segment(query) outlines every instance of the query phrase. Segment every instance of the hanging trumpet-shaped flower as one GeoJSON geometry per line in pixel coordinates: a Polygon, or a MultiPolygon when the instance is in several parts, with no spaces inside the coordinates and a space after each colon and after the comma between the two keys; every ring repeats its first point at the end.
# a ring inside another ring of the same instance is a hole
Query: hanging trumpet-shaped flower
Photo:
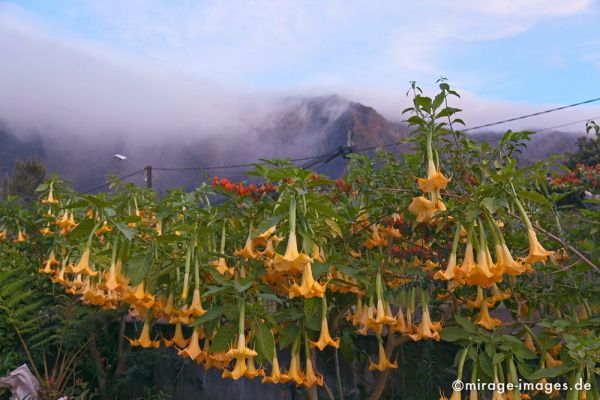
{"type": "Polygon", "coordinates": [[[255,357],[259,354],[254,350],[247,348],[244,330],[245,326],[245,302],[243,299],[240,306],[240,312],[238,324],[238,331],[237,346],[230,349],[226,354],[230,358],[235,360],[235,365],[233,371],[223,370],[223,377],[228,377],[236,380],[245,375],[247,368],[246,359],[255,357]]]}
{"type": "Polygon", "coordinates": [[[446,281],[454,279],[458,280],[460,274],[460,270],[456,268],[457,260],[457,253],[458,245],[460,238],[460,232],[462,227],[459,223],[459,226],[457,227],[453,242],[452,252],[449,258],[447,267],[445,271],[437,271],[434,275],[434,279],[441,280],[446,280],[446,281]]]}
{"type": "Polygon", "coordinates": [[[475,300],[468,299],[467,302],[467,307],[471,309],[478,308],[480,308],[484,299],[483,289],[479,286],[478,285],[475,300]]]}
{"type": "Polygon", "coordinates": [[[445,207],[441,201],[437,203],[422,196],[414,197],[408,209],[416,218],[417,222],[424,223],[430,222],[436,212],[445,210],[445,207]]]}
{"type": "Polygon", "coordinates": [[[276,230],[276,226],[274,225],[262,233],[258,235],[252,239],[254,247],[259,246],[266,246],[270,238],[276,230]]]}
{"type": "Polygon", "coordinates": [[[246,375],[247,369],[246,359],[241,357],[235,358],[235,364],[233,370],[229,371],[228,369],[223,369],[222,378],[229,378],[235,380],[237,380],[246,375]]]}
{"type": "Polygon", "coordinates": [[[336,338],[335,340],[331,338],[328,327],[327,314],[327,305],[326,298],[327,297],[323,296],[322,301],[322,315],[321,328],[320,335],[318,341],[314,342],[310,342],[311,347],[317,347],[321,351],[327,346],[331,346],[335,348],[339,348],[340,339],[336,338]]]}
{"type": "Polygon", "coordinates": [[[129,342],[132,347],[136,347],[151,348],[149,347],[158,348],[160,345],[160,341],[150,339],[150,323],[147,319],[144,323],[142,331],[139,338],[133,340],[128,338],[129,342]]]}
{"type": "Polygon", "coordinates": [[[496,328],[498,326],[502,325],[502,321],[498,319],[491,317],[489,313],[488,306],[488,302],[486,297],[484,296],[481,307],[480,312],[475,322],[477,324],[489,330],[496,328]]]}
{"type": "Polygon", "coordinates": [[[441,330],[441,323],[432,323],[426,299],[425,291],[421,289],[421,295],[422,317],[421,322],[416,329],[416,333],[407,335],[414,341],[417,341],[423,339],[432,339],[438,341],[440,340],[440,336],[438,331],[441,330]]]}
{"type": "Polygon", "coordinates": [[[189,340],[188,341],[189,344],[183,349],[178,351],[178,355],[182,357],[188,357],[192,360],[195,360],[203,354],[202,350],[199,343],[200,337],[200,327],[195,327],[189,340]]]}
{"type": "Polygon", "coordinates": [[[549,257],[554,260],[556,253],[553,251],[549,251],[544,248],[539,242],[535,230],[532,228],[528,228],[528,237],[530,246],[528,255],[523,261],[528,264],[533,264],[539,261],[545,262],[549,257]]]}
{"type": "Polygon", "coordinates": [[[309,256],[303,253],[298,252],[296,232],[290,232],[288,239],[286,250],[283,256],[276,253],[272,263],[275,270],[280,271],[289,271],[287,272],[301,271],[305,268],[307,264],[310,264],[311,260],[309,256]]]}
{"type": "Polygon", "coordinates": [[[372,226],[371,224],[371,231],[372,233],[370,238],[366,240],[365,245],[366,248],[371,249],[375,247],[382,246],[386,246],[388,242],[387,239],[386,239],[381,236],[380,237],[379,229],[378,225],[373,224],[372,226]]]}
{"type": "Polygon", "coordinates": [[[190,341],[189,339],[185,339],[183,335],[182,327],[181,323],[177,323],[175,326],[175,330],[172,339],[168,340],[169,339],[163,339],[163,341],[166,347],[170,347],[174,345],[175,345],[180,348],[185,348],[183,347],[187,346],[190,341]]]}
{"type": "Polygon", "coordinates": [[[306,370],[302,384],[306,387],[309,388],[315,385],[323,386],[323,376],[320,374],[315,374],[312,363],[311,358],[307,356],[306,361],[306,370]]]}
{"type": "Polygon", "coordinates": [[[258,376],[263,376],[263,378],[265,374],[263,369],[261,368],[257,369],[255,365],[254,358],[255,357],[248,357],[246,361],[246,371],[244,375],[247,379],[252,379],[258,376]]]}
{"type": "Polygon", "coordinates": [[[49,255],[47,261],[45,262],[45,266],[43,269],[39,269],[39,272],[51,274],[49,273],[56,273],[56,271],[52,267],[56,265],[56,266],[62,264],[56,259],[54,250],[52,250],[49,255]]]}
{"type": "Polygon", "coordinates": [[[430,193],[436,193],[441,189],[445,189],[450,179],[446,178],[440,171],[437,171],[434,161],[429,159],[428,164],[428,170],[427,179],[419,178],[417,180],[419,187],[423,192],[430,193]]]}
{"type": "Polygon", "coordinates": [[[322,297],[325,292],[326,288],[326,284],[321,285],[320,283],[313,278],[312,272],[312,268],[310,263],[305,263],[300,287],[295,281],[290,288],[288,294],[290,298],[301,296],[305,298],[322,297]]]}
{"type": "Polygon", "coordinates": [[[137,307],[141,307],[145,309],[149,309],[154,304],[155,296],[145,291],[144,286],[144,281],[141,281],[140,283],[126,292],[125,293],[123,298],[125,302],[126,302],[137,307]]]}
{"type": "Polygon", "coordinates": [[[290,379],[289,375],[282,373],[280,369],[278,359],[276,354],[276,350],[275,350],[272,362],[271,372],[269,376],[264,376],[262,383],[266,383],[268,382],[276,384],[279,383],[287,383],[290,379]]]}
{"type": "MultiPolygon", "coordinates": [[[[304,373],[301,368],[300,359],[300,355],[299,348],[294,351],[292,353],[288,375],[291,381],[295,382],[296,384],[301,385],[304,381],[304,373]]],[[[299,347],[299,343],[297,346],[295,347],[299,347]]]]}
{"type": "Polygon", "coordinates": [[[50,184],[50,186],[47,198],[42,200],[42,204],[48,204],[52,205],[53,204],[58,204],[58,200],[54,198],[52,184],[50,184]]]}
{"type": "Polygon", "coordinates": [[[185,307],[180,312],[187,317],[199,317],[206,313],[202,306],[201,299],[200,291],[197,287],[193,292],[192,301],[190,305],[185,307]]]}
{"type": "Polygon", "coordinates": [[[224,257],[219,257],[218,259],[212,262],[211,263],[220,274],[223,275],[228,274],[226,275],[232,276],[234,273],[234,267],[228,267],[226,261],[224,257]]]}
{"type": "Polygon", "coordinates": [[[87,275],[94,276],[98,275],[98,272],[92,270],[90,266],[90,254],[91,250],[89,246],[86,246],[79,260],[76,265],[71,265],[68,272],[78,274],[82,273],[87,275]]]}
{"type": "Polygon", "coordinates": [[[388,360],[383,345],[381,337],[377,335],[378,341],[378,356],[379,358],[378,363],[375,363],[370,359],[369,370],[376,370],[381,372],[387,369],[395,369],[399,367],[396,362],[393,363],[388,360]]]}
{"type": "Polygon", "coordinates": [[[255,252],[254,245],[250,235],[249,235],[243,248],[234,252],[235,257],[236,256],[240,256],[245,260],[253,259],[257,258],[257,254],[255,252]]]}
{"type": "Polygon", "coordinates": [[[298,271],[302,271],[306,269],[306,265],[310,263],[311,261],[310,257],[303,253],[298,252],[298,249],[296,233],[296,201],[294,196],[290,201],[289,218],[289,222],[290,230],[286,250],[283,256],[278,254],[275,255],[272,265],[275,270],[280,272],[283,271],[291,272],[298,271]]]}

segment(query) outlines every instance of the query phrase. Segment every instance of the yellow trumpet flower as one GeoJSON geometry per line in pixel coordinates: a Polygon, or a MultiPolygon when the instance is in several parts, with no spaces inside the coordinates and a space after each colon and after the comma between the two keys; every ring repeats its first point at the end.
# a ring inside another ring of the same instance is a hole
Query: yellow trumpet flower
{"type": "Polygon", "coordinates": [[[259,246],[266,246],[268,241],[275,231],[276,230],[276,226],[274,225],[262,233],[258,235],[253,239],[252,239],[254,247],[259,246]]]}
{"type": "Polygon", "coordinates": [[[376,313],[375,318],[369,316],[369,326],[375,326],[394,325],[396,322],[395,317],[388,312],[386,312],[386,308],[384,305],[384,301],[379,297],[377,301],[376,313]]]}
{"type": "Polygon", "coordinates": [[[450,179],[446,178],[441,172],[437,171],[433,160],[428,160],[428,170],[427,179],[417,178],[418,185],[420,189],[424,192],[429,193],[437,193],[441,189],[445,189],[450,179]]]}
{"type": "Polygon", "coordinates": [[[396,362],[393,363],[388,360],[386,355],[385,350],[381,341],[379,341],[378,348],[378,352],[379,360],[377,364],[370,359],[369,370],[376,370],[381,372],[387,369],[395,369],[399,367],[396,362]]]}
{"type": "Polygon", "coordinates": [[[188,307],[187,304],[180,312],[187,317],[199,317],[206,313],[202,306],[201,300],[200,289],[194,289],[191,303],[188,307]]]}
{"type": "Polygon", "coordinates": [[[323,386],[323,376],[314,372],[313,366],[310,357],[307,357],[306,362],[306,370],[303,382],[302,383],[305,387],[309,388],[315,385],[323,386]]]}
{"type": "Polygon", "coordinates": [[[467,274],[466,281],[468,284],[481,286],[482,287],[490,287],[494,281],[494,275],[490,269],[489,259],[486,253],[487,246],[482,246],[478,254],[477,259],[477,263],[473,269],[467,274]]]}
{"type": "Polygon", "coordinates": [[[185,348],[183,347],[187,346],[190,341],[189,339],[185,339],[184,335],[183,334],[182,327],[181,323],[177,323],[175,327],[174,335],[173,335],[172,339],[168,340],[169,339],[163,339],[163,343],[164,343],[166,347],[170,347],[174,345],[175,345],[180,348],[185,348]]]}
{"type": "Polygon", "coordinates": [[[268,376],[264,376],[262,383],[267,383],[267,382],[276,384],[279,383],[287,383],[290,379],[289,375],[281,373],[277,356],[275,354],[272,361],[271,374],[268,376]]]}
{"type": "Polygon", "coordinates": [[[236,256],[240,256],[244,258],[244,260],[254,259],[257,258],[257,253],[256,255],[252,239],[248,237],[245,244],[244,248],[235,251],[234,254],[236,256]]]}
{"type": "Polygon", "coordinates": [[[312,268],[310,263],[305,263],[300,287],[295,281],[290,288],[288,294],[290,298],[301,296],[305,298],[322,297],[325,292],[326,288],[326,284],[322,285],[317,281],[313,278],[312,272],[312,268]]]}
{"type": "Polygon", "coordinates": [[[371,229],[372,233],[371,238],[367,239],[365,243],[365,247],[369,249],[380,246],[386,246],[388,243],[387,239],[384,238],[380,236],[379,232],[378,225],[371,225],[371,229]]]}
{"type": "Polygon", "coordinates": [[[417,222],[424,223],[431,221],[434,215],[439,210],[434,202],[422,196],[414,197],[408,209],[416,218],[417,222]]]}
{"type": "Polygon", "coordinates": [[[481,326],[488,330],[492,330],[498,326],[502,325],[502,321],[498,319],[491,317],[489,313],[487,300],[484,296],[481,307],[480,312],[475,322],[476,324],[481,326]]]}
{"type": "Polygon", "coordinates": [[[234,380],[237,380],[246,375],[247,369],[246,360],[242,357],[238,357],[235,361],[235,365],[233,370],[231,372],[227,369],[223,369],[222,378],[230,378],[234,380]]]}
{"type": "Polygon", "coordinates": [[[555,256],[557,254],[553,251],[549,251],[545,249],[539,242],[535,230],[532,228],[528,228],[528,236],[530,247],[528,256],[522,260],[528,264],[533,264],[539,261],[545,262],[549,256],[552,260],[555,256]]]}
{"type": "Polygon", "coordinates": [[[255,357],[259,354],[256,351],[251,349],[246,346],[245,334],[243,332],[238,335],[237,347],[230,349],[227,353],[227,355],[233,358],[244,358],[255,357]]]}
{"type": "Polygon", "coordinates": [[[52,250],[47,260],[43,269],[39,269],[38,271],[44,273],[48,273],[48,274],[52,273],[56,273],[56,269],[55,271],[51,266],[58,265],[62,264],[56,259],[54,250],[52,250]]]}
{"type": "Polygon", "coordinates": [[[300,356],[298,352],[296,352],[291,356],[290,367],[288,373],[289,379],[299,385],[301,385],[304,381],[304,374],[301,368],[300,361],[300,356]]]}
{"type": "Polygon", "coordinates": [[[132,305],[143,308],[148,309],[153,305],[155,301],[155,297],[151,294],[146,292],[144,288],[144,283],[142,280],[138,285],[124,293],[124,301],[132,305]]]}
{"type": "Polygon", "coordinates": [[[422,339],[432,339],[438,341],[440,340],[440,336],[438,331],[442,328],[440,322],[432,323],[427,304],[422,304],[422,310],[423,310],[421,323],[417,325],[416,333],[407,335],[414,341],[418,341],[422,339]]]}
{"type": "Polygon", "coordinates": [[[532,336],[528,333],[526,333],[524,339],[524,344],[528,349],[534,353],[537,353],[537,350],[533,341],[533,340],[532,336]]]}
{"type": "Polygon", "coordinates": [[[220,274],[223,275],[228,274],[226,275],[232,276],[234,273],[234,267],[228,267],[226,261],[224,257],[219,257],[218,260],[211,262],[211,263],[220,274]]]}
{"type": "Polygon", "coordinates": [[[196,327],[193,331],[191,336],[188,342],[188,346],[183,349],[178,351],[178,355],[182,357],[188,357],[193,360],[195,360],[203,354],[202,350],[199,343],[200,337],[200,328],[196,327]]]}
{"type": "Polygon", "coordinates": [[[261,368],[257,369],[256,368],[254,361],[254,357],[248,357],[246,361],[246,369],[245,376],[250,379],[252,379],[258,376],[263,376],[264,378],[265,372],[264,374],[264,369],[261,368]]]}
{"type": "Polygon", "coordinates": [[[323,314],[321,324],[321,329],[319,338],[317,342],[310,341],[311,347],[317,347],[321,352],[326,346],[331,346],[335,348],[339,348],[340,338],[332,339],[329,332],[328,326],[328,322],[325,314],[323,314]]]}
{"type": "Polygon", "coordinates": [[[129,342],[132,347],[136,347],[151,348],[149,347],[157,348],[160,346],[160,342],[155,340],[150,340],[150,325],[149,321],[145,321],[143,327],[142,331],[139,338],[133,340],[128,338],[129,342]]]}
{"type": "Polygon", "coordinates": [[[434,275],[434,279],[439,280],[445,280],[447,281],[455,278],[457,270],[456,267],[456,254],[452,253],[449,258],[448,263],[446,270],[442,271],[437,271],[434,275]]]}
{"type": "Polygon", "coordinates": [[[275,270],[280,272],[283,271],[291,272],[304,270],[307,264],[310,264],[311,258],[306,254],[298,252],[298,249],[296,233],[292,231],[289,235],[286,250],[283,256],[276,253],[272,265],[275,270]]]}

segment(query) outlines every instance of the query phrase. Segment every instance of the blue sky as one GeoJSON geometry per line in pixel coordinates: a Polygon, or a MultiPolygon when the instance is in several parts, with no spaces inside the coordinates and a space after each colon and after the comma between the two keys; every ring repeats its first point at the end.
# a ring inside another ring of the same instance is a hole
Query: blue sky
{"type": "MultiPolygon", "coordinates": [[[[181,82],[197,80],[244,90],[277,93],[318,93],[337,92],[369,104],[390,115],[397,110],[410,80],[416,80],[429,88],[439,76],[444,76],[465,95],[463,108],[471,107],[471,121],[479,123],[600,96],[600,35],[597,22],[600,18],[600,0],[464,0],[382,1],[344,0],[301,1],[283,0],[176,1],[158,0],[0,1],[0,28],[47,41],[46,50],[56,45],[58,58],[68,52],[86,54],[108,64],[149,76],[176,77],[181,82]]],[[[555,124],[600,115],[600,107],[590,106],[541,121],[540,125],[555,124]]]]}

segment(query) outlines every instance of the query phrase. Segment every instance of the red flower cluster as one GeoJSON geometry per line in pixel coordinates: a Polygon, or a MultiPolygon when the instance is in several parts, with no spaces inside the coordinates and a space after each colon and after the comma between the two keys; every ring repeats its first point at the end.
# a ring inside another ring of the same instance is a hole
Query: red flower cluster
{"type": "Polygon", "coordinates": [[[600,188],[600,164],[593,166],[586,166],[580,163],[578,163],[575,170],[569,171],[566,175],[554,177],[551,182],[554,187],[562,189],[566,189],[570,187],[577,186],[587,190],[592,190],[600,188]]]}
{"type": "Polygon", "coordinates": [[[335,186],[343,190],[346,194],[350,193],[352,186],[348,183],[346,182],[342,179],[337,179],[335,182],[335,186]]]}
{"type": "Polygon", "coordinates": [[[259,194],[268,193],[276,191],[276,187],[272,183],[268,183],[258,186],[254,184],[249,184],[245,186],[243,183],[234,183],[230,182],[227,178],[219,178],[218,176],[214,176],[212,182],[213,186],[218,187],[222,187],[226,191],[235,193],[241,197],[249,195],[256,198],[259,194]]]}

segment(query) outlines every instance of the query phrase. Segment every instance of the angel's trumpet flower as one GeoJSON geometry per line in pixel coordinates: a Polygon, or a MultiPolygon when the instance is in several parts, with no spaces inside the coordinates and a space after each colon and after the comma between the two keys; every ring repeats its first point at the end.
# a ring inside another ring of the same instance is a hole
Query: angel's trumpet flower
{"type": "Polygon", "coordinates": [[[178,351],[178,355],[182,357],[188,357],[192,360],[195,360],[202,355],[203,352],[201,348],[199,343],[200,337],[200,327],[195,327],[189,340],[188,346],[178,351]]]}
{"type": "Polygon", "coordinates": [[[294,282],[290,288],[288,294],[290,298],[301,296],[305,298],[322,297],[325,292],[326,288],[326,284],[321,285],[320,283],[313,278],[312,272],[312,268],[310,263],[305,263],[303,271],[301,285],[298,285],[294,282]]]}
{"type": "Polygon", "coordinates": [[[335,340],[331,338],[328,327],[327,314],[327,304],[325,296],[323,296],[322,303],[322,315],[321,328],[320,335],[318,341],[314,342],[310,342],[311,347],[317,347],[321,351],[327,346],[331,346],[335,348],[339,348],[340,339],[336,338],[335,340]]]}
{"type": "Polygon", "coordinates": [[[276,384],[279,383],[287,383],[290,379],[289,375],[283,374],[280,370],[278,359],[275,350],[275,353],[273,357],[271,370],[271,374],[263,377],[262,383],[266,383],[268,382],[276,384]]]}
{"type": "Polygon", "coordinates": [[[427,179],[419,178],[417,180],[419,187],[423,192],[430,193],[436,193],[441,189],[445,189],[450,179],[446,178],[441,172],[437,170],[434,161],[429,159],[428,164],[428,170],[427,179]]]}
{"type": "Polygon", "coordinates": [[[183,347],[187,346],[190,341],[189,339],[185,339],[183,335],[182,327],[181,323],[177,323],[175,327],[174,335],[173,335],[172,339],[168,340],[169,339],[163,339],[165,346],[170,347],[174,345],[175,345],[180,348],[185,348],[183,347]]]}
{"type": "Polygon", "coordinates": [[[314,371],[311,359],[310,357],[306,357],[306,370],[303,383],[305,387],[309,388],[315,385],[323,386],[323,376],[320,374],[316,374],[314,371]]]}
{"type": "Polygon", "coordinates": [[[481,307],[480,312],[475,322],[477,324],[489,330],[496,328],[498,326],[502,325],[502,321],[498,319],[491,317],[489,313],[488,306],[488,302],[486,297],[484,296],[481,307]]]}
{"type": "Polygon", "coordinates": [[[149,347],[158,348],[160,345],[160,341],[150,339],[150,323],[147,319],[144,323],[142,331],[139,338],[134,340],[128,339],[131,346],[136,347],[151,348],[149,347]]]}
{"type": "Polygon", "coordinates": [[[399,367],[396,362],[393,363],[388,360],[380,336],[378,336],[378,354],[379,358],[378,363],[375,363],[370,359],[369,370],[376,370],[381,372],[387,369],[394,369],[399,367]]]}

